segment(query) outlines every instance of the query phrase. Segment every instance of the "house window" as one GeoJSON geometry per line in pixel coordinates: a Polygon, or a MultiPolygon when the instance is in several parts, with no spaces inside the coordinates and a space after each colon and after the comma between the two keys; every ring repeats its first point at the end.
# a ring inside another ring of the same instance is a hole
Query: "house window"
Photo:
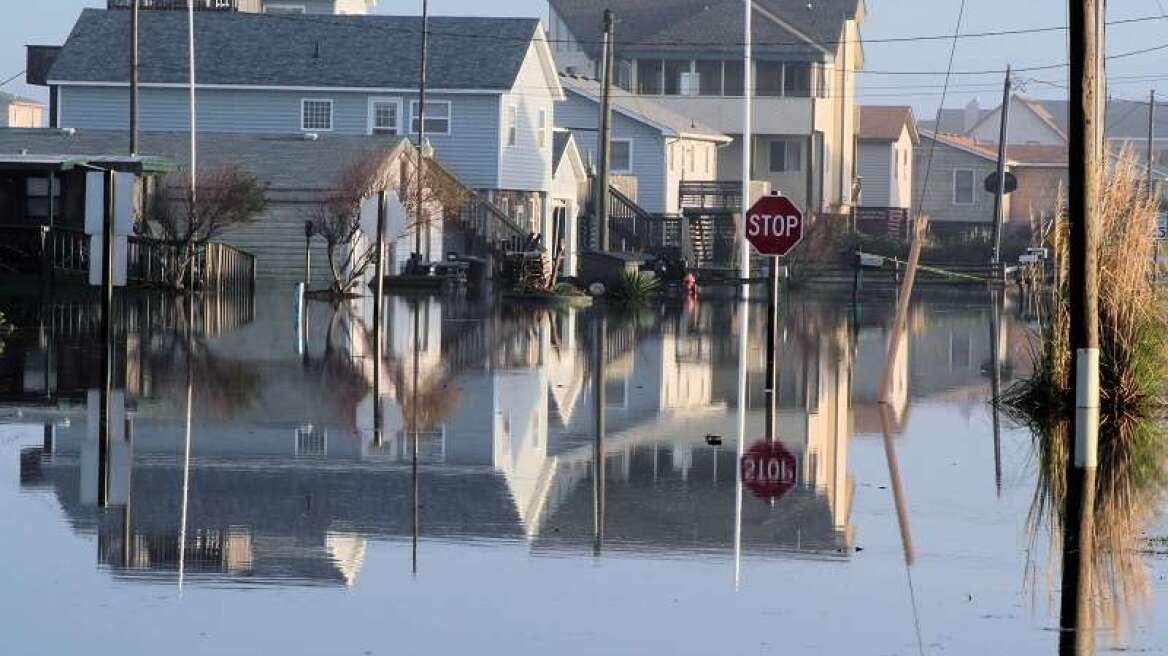
{"type": "Polygon", "coordinates": [[[373,98],[370,102],[370,134],[401,134],[401,112],[402,100],[390,98],[386,99],[373,98]]]}
{"type": "Polygon", "coordinates": [[[744,75],[744,64],[742,60],[728,60],[724,62],[724,96],[744,96],[744,91],[743,77],[744,75]]]}
{"type": "Polygon", "coordinates": [[[723,62],[719,60],[698,60],[695,65],[697,78],[698,94],[704,96],[718,96],[722,95],[723,62]]]}
{"type": "MultiPolygon", "coordinates": [[[[49,177],[31,177],[26,179],[26,204],[25,213],[27,218],[46,222],[50,215],[49,177]]],[[[52,200],[52,206],[60,207],[60,181],[57,177],[53,179],[52,200]]]]}
{"type": "MultiPolygon", "coordinates": [[[[275,3],[265,3],[264,10],[265,13],[281,14],[306,14],[306,9],[305,5],[301,4],[275,3]]],[[[229,5],[217,5],[220,6],[231,6],[229,5]]]]}
{"type": "MultiPolygon", "coordinates": [[[[425,129],[427,134],[444,135],[451,135],[451,101],[427,101],[425,108],[425,129]]],[[[411,132],[416,134],[419,130],[419,104],[416,100],[411,102],[411,132]]]]}
{"type": "Polygon", "coordinates": [[[663,61],[655,59],[640,59],[637,64],[638,93],[644,95],[661,95],[663,90],[663,61]]]}
{"type": "Polygon", "coordinates": [[[633,149],[631,140],[622,140],[614,139],[611,143],[611,168],[614,173],[628,174],[632,172],[632,153],[633,149]]]}
{"type": "Polygon", "coordinates": [[[975,171],[970,169],[956,169],[953,175],[953,204],[958,205],[973,205],[975,201],[974,191],[975,187],[975,171]]]}
{"type": "Polygon", "coordinates": [[[797,141],[778,140],[770,142],[769,168],[772,173],[786,173],[797,172],[801,170],[801,146],[797,141]]]}
{"type": "Polygon", "coordinates": [[[783,64],[779,62],[759,61],[756,65],[756,94],[761,97],[778,97],[783,95],[783,64]]]}
{"type": "Polygon", "coordinates": [[[545,148],[547,144],[547,114],[546,110],[540,110],[538,116],[538,144],[541,149],[545,148]]]}
{"type": "Polygon", "coordinates": [[[333,127],[333,101],[326,99],[302,99],[302,122],[301,129],[305,131],[331,131],[333,127]]]}
{"type": "Polygon", "coordinates": [[[517,122],[518,110],[516,105],[507,106],[505,117],[506,146],[515,146],[517,143],[517,122]]]}
{"type": "Polygon", "coordinates": [[[667,60],[664,64],[665,69],[664,82],[664,95],[683,95],[685,87],[683,85],[688,84],[689,76],[691,72],[691,60],[667,60]]]}
{"type": "Polygon", "coordinates": [[[787,63],[784,67],[784,95],[791,97],[811,97],[811,65],[807,63],[787,63]]]}

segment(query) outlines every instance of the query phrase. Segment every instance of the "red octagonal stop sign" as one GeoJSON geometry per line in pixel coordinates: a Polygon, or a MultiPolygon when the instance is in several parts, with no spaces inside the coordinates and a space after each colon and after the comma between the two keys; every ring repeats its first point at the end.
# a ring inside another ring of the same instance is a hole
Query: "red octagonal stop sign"
{"type": "Polygon", "coordinates": [[[753,446],[743,456],[740,463],[740,473],[743,484],[757,496],[765,500],[777,500],[786,494],[797,482],[798,471],[796,458],[779,443],[760,441],[753,446]]]}
{"type": "Polygon", "coordinates": [[[787,197],[771,194],[760,199],[745,213],[745,233],[747,238],[760,254],[768,256],[781,256],[787,254],[802,241],[804,232],[803,214],[787,197]]]}

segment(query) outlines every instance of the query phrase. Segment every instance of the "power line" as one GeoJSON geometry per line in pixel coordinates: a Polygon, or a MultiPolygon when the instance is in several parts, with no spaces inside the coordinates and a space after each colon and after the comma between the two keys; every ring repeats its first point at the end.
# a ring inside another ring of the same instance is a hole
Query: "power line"
{"type": "Polygon", "coordinates": [[[19,78],[21,76],[27,71],[23,70],[7,78],[0,82],[0,87],[3,87],[19,78]]]}
{"type": "MultiPolygon", "coordinates": [[[[924,176],[922,182],[921,192],[918,198],[916,209],[914,216],[918,216],[923,208],[936,149],[937,139],[931,139],[924,176]]],[[[966,8],[966,0],[961,0],[958,17],[954,31],[955,36],[951,47],[947,67],[951,71],[954,62],[958,41],[958,36],[960,32],[966,8]]],[[[934,125],[940,127],[942,120],[942,114],[950,80],[950,75],[946,75],[940,104],[939,104],[934,125]]]]}

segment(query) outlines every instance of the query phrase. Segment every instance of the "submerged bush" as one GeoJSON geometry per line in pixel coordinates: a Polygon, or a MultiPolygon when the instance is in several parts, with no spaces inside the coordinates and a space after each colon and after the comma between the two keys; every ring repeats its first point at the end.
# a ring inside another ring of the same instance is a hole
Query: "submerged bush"
{"type": "MultiPolygon", "coordinates": [[[[1165,337],[1168,321],[1153,280],[1152,241],[1159,209],[1157,200],[1147,193],[1133,158],[1126,152],[1105,178],[1099,201],[1100,222],[1096,256],[1099,279],[1099,308],[1101,403],[1105,422],[1126,416],[1147,416],[1162,404],[1168,365],[1165,337]]],[[[1072,409],[1074,357],[1070,342],[1069,227],[1064,205],[1061,201],[1050,239],[1054,269],[1054,285],[1050,292],[1047,316],[1042,318],[1038,343],[1034,350],[1034,375],[1008,391],[1001,401],[1033,422],[1048,424],[1072,409]]]]}
{"type": "Polygon", "coordinates": [[[608,294],[614,301],[629,305],[638,305],[647,303],[656,297],[661,289],[660,280],[654,275],[638,271],[624,270],[618,278],[608,294]]]}

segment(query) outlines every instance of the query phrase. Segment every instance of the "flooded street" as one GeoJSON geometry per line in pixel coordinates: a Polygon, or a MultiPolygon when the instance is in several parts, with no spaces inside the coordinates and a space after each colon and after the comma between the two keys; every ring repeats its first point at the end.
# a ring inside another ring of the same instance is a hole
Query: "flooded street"
{"type": "MultiPolygon", "coordinates": [[[[896,298],[875,292],[856,305],[850,297],[796,293],[785,298],[779,335],[776,434],[767,440],[766,304],[711,300],[625,312],[395,296],[388,300],[385,361],[374,371],[371,304],[309,302],[300,317],[289,289],[260,289],[255,295],[197,301],[192,311],[151,296],[125,296],[114,338],[107,447],[99,437],[104,378],[96,305],[83,299],[0,299],[0,309],[17,327],[0,354],[0,608],[8,654],[196,654],[443,654],[461,652],[535,654],[1058,654],[1062,541],[1052,531],[1036,440],[1028,430],[996,414],[988,400],[1029,371],[1032,322],[1018,300],[983,291],[924,290],[915,298],[898,358],[886,361],[896,298]],[[884,376],[890,376],[895,402],[878,403],[884,376]],[[597,432],[598,396],[602,398],[603,431],[597,432]]],[[[1123,552],[1101,554],[1095,648],[1150,653],[1168,652],[1168,533],[1159,489],[1115,499],[1149,503],[1123,552]]]]}

